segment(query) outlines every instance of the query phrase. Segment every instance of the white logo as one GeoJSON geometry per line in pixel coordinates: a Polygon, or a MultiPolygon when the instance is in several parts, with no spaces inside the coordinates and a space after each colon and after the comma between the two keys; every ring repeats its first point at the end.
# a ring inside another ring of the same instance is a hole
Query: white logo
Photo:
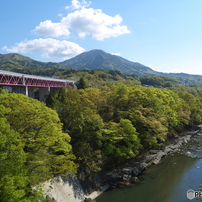
{"type": "Polygon", "coordinates": [[[197,197],[202,197],[202,192],[198,191],[195,191],[191,189],[190,188],[187,192],[187,198],[191,200],[197,197]]]}
{"type": "Polygon", "coordinates": [[[195,198],[195,191],[191,189],[187,191],[187,198],[191,200],[195,198]]]}

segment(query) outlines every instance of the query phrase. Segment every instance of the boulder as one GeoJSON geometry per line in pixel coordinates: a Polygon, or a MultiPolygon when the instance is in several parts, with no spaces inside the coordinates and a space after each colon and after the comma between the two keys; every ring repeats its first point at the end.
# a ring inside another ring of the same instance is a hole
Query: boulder
{"type": "Polygon", "coordinates": [[[138,176],[142,171],[139,166],[136,166],[133,171],[132,174],[134,176],[138,176]]]}
{"type": "Polygon", "coordinates": [[[125,168],[122,170],[123,174],[131,174],[133,170],[133,167],[128,167],[126,168],[125,168]]]}
{"type": "Polygon", "coordinates": [[[117,173],[113,173],[109,178],[108,181],[107,181],[110,186],[110,187],[114,188],[118,186],[116,185],[121,181],[123,181],[123,174],[120,172],[115,172],[117,173]]]}
{"type": "Polygon", "coordinates": [[[176,145],[172,145],[169,147],[173,150],[177,149],[179,146],[180,145],[174,144],[176,145]]]}
{"type": "Polygon", "coordinates": [[[130,175],[124,174],[122,178],[124,182],[125,181],[129,181],[131,177],[130,175]]]}
{"type": "Polygon", "coordinates": [[[148,164],[144,162],[143,161],[140,165],[140,167],[142,170],[142,171],[146,169],[148,166],[148,164]]]}
{"type": "Polygon", "coordinates": [[[132,183],[136,183],[140,181],[139,180],[137,177],[131,177],[131,181],[132,183]]]}
{"type": "Polygon", "coordinates": [[[137,176],[143,172],[143,170],[145,170],[148,166],[148,164],[144,162],[134,168],[132,172],[133,177],[134,176],[137,176]]]}
{"type": "Polygon", "coordinates": [[[169,147],[165,147],[167,148],[163,151],[167,154],[168,154],[173,151],[173,149],[169,147]]]}
{"type": "Polygon", "coordinates": [[[94,201],[90,198],[85,198],[84,202],[92,202],[94,201]]]}
{"type": "Polygon", "coordinates": [[[122,173],[120,172],[117,172],[113,173],[110,177],[110,179],[114,180],[118,180],[122,179],[122,173]]]}
{"type": "Polygon", "coordinates": [[[162,151],[160,152],[155,156],[157,157],[153,160],[153,164],[155,164],[155,165],[159,163],[160,161],[166,154],[166,153],[162,151]]]}

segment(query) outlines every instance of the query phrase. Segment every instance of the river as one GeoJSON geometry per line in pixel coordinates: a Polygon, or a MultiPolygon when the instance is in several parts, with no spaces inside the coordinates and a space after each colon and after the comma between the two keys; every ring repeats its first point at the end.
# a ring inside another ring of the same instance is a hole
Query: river
{"type": "Polygon", "coordinates": [[[187,144],[182,146],[179,152],[169,155],[162,160],[158,165],[154,165],[150,167],[145,171],[137,178],[141,181],[128,188],[115,189],[107,191],[100,196],[95,200],[98,202],[181,202],[198,201],[197,199],[189,200],[187,197],[187,190],[191,189],[198,192],[199,185],[202,184],[202,134],[198,134],[191,139],[187,144]]]}

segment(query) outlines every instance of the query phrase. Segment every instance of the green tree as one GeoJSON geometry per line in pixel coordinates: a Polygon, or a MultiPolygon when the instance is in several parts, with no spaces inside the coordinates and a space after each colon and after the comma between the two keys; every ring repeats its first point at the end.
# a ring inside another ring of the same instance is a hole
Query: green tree
{"type": "Polygon", "coordinates": [[[21,94],[0,94],[0,103],[6,108],[6,112],[5,117],[10,124],[13,130],[19,133],[19,137],[23,145],[23,149],[26,155],[26,165],[28,169],[28,172],[31,185],[35,185],[46,180],[51,178],[55,175],[62,174],[66,172],[71,171],[75,172],[76,168],[73,161],[74,157],[71,152],[70,137],[67,133],[62,133],[62,125],[60,121],[56,112],[51,109],[46,107],[45,104],[21,94]]]}
{"type": "Polygon", "coordinates": [[[82,90],[74,90],[70,88],[62,88],[56,95],[57,99],[59,102],[57,110],[60,118],[64,125],[64,130],[70,134],[71,138],[71,144],[73,148],[73,151],[77,158],[76,162],[78,162],[80,166],[86,167],[91,170],[96,171],[100,170],[102,162],[101,150],[100,152],[102,135],[100,131],[103,126],[103,122],[101,118],[97,113],[95,109],[95,104],[90,100],[88,98],[87,94],[82,90]]]}
{"type": "Polygon", "coordinates": [[[164,87],[172,87],[173,85],[171,81],[166,81],[161,85],[164,87]]]}
{"type": "Polygon", "coordinates": [[[27,186],[29,182],[29,178],[27,176],[27,169],[25,165],[26,159],[26,155],[23,149],[23,144],[19,138],[20,134],[11,129],[9,122],[6,120],[5,115],[8,111],[0,104],[0,201],[5,202],[15,202],[19,201],[26,202],[26,198],[27,190],[27,186]]]}
{"type": "Polygon", "coordinates": [[[130,120],[126,119],[121,119],[119,123],[111,122],[107,123],[105,129],[101,130],[103,131],[103,147],[104,147],[103,151],[106,156],[108,156],[109,161],[111,158],[114,162],[117,161],[122,161],[135,157],[139,153],[139,149],[142,147],[139,140],[138,135],[130,120]]]}
{"type": "Polygon", "coordinates": [[[79,81],[78,89],[83,89],[87,88],[87,82],[86,81],[82,76],[79,81]]]}
{"type": "Polygon", "coordinates": [[[187,92],[179,92],[179,96],[184,100],[187,106],[186,109],[189,109],[190,113],[188,114],[190,115],[187,125],[192,125],[201,123],[202,119],[202,109],[201,111],[202,103],[201,105],[200,99],[197,98],[193,95],[187,92]]]}
{"type": "MultiPolygon", "coordinates": [[[[201,118],[201,100],[193,96],[186,93],[181,93],[173,91],[167,88],[153,88],[119,83],[115,85],[105,85],[102,89],[88,88],[78,90],[74,90],[70,88],[62,88],[58,93],[54,95],[54,102],[58,104],[56,109],[60,118],[64,124],[64,130],[68,131],[71,137],[71,143],[73,147],[73,151],[77,158],[77,162],[82,166],[86,166],[94,171],[101,169],[102,163],[110,162],[110,160],[121,162],[127,159],[132,158],[137,155],[141,148],[146,149],[161,146],[169,136],[183,130],[187,126],[191,124],[200,122],[201,118]],[[136,141],[133,140],[133,134],[137,137],[136,141]]],[[[158,79],[153,78],[155,81],[176,82],[166,77],[158,79]]],[[[195,94],[197,93],[192,90],[195,94]]]]}
{"type": "Polygon", "coordinates": [[[0,94],[5,94],[9,92],[5,89],[0,88],[0,94]]]}

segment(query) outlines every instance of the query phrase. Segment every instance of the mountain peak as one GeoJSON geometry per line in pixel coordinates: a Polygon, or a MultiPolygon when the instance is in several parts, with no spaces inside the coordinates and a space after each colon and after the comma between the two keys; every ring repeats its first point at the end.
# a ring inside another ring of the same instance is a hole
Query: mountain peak
{"type": "Polygon", "coordinates": [[[126,74],[134,74],[138,76],[151,75],[157,75],[158,73],[148,67],[136,62],[132,62],[125,59],[119,56],[113,55],[109,53],[104,52],[103,50],[95,49],[90,51],[81,53],[75,57],[60,63],[74,69],[89,69],[87,70],[94,69],[95,69],[116,70],[126,74]]]}

